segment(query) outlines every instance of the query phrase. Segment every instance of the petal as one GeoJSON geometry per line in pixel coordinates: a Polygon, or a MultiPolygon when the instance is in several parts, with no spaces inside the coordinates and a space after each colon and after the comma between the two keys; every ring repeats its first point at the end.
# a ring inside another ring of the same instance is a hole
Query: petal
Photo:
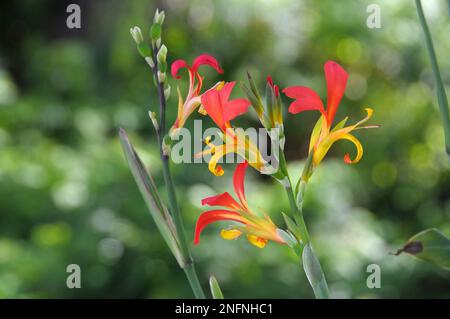
{"type": "Polygon", "coordinates": [[[264,248],[268,240],[265,239],[254,235],[247,235],[247,237],[248,241],[254,245],[259,248],[264,248]]]}
{"type": "Polygon", "coordinates": [[[208,225],[215,222],[223,220],[227,220],[236,221],[245,224],[247,223],[247,219],[246,219],[239,214],[238,213],[226,210],[211,210],[213,211],[208,211],[201,214],[198,219],[195,227],[194,244],[196,245],[199,243],[200,235],[204,228],[208,225]]]}
{"type": "Polygon", "coordinates": [[[207,54],[200,54],[193,62],[192,69],[196,72],[201,65],[206,65],[210,66],[216,70],[219,74],[222,74],[223,72],[217,60],[213,57],[207,54]]]}
{"type": "Polygon", "coordinates": [[[201,102],[203,106],[207,113],[216,124],[219,128],[224,129],[225,125],[225,121],[223,118],[223,108],[218,88],[213,88],[202,94],[201,98],[201,102]]]}
{"type": "Polygon", "coordinates": [[[217,92],[219,93],[221,102],[224,103],[228,102],[230,95],[236,83],[236,81],[231,81],[233,82],[228,82],[223,84],[225,85],[217,87],[217,92]]]}
{"type": "Polygon", "coordinates": [[[229,153],[231,153],[235,152],[235,148],[231,145],[229,145],[223,144],[225,145],[217,146],[214,148],[214,152],[209,162],[208,167],[211,172],[216,176],[221,176],[225,173],[224,172],[222,168],[221,165],[217,165],[217,162],[224,156],[229,153]]]}
{"type": "Polygon", "coordinates": [[[186,63],[187,62],[181,59],[177,59],[179,60],[174,61],[171,66],[171,73],[174,78],[178,79],[182,78],[176,74],[180,71],[178,70],[185,67],[189,68],[189,65],[186,63]]]}
{"type": "Polygon", "coordinates": [[[324,107],[322,102],[318,94],[313,90],[307,87],[301,86],[291,86],[283,90],[283,93],[287,96],[291,98],[296,99],[289,107],[288,111],[292,114],[296,114],[304,111],[313,110],[317,110],[324,114],[325,114],[324,107]]]}
{"type": "Polygon", "coordinates": [[[355,145],[357,150],[357,154],[355,158],[351,161],[349,154],[345,154],[344,161],[348,164],[353,164],[359,162],[362,157],[363,153],[363,149],[361,144],[358,139],[354,136],[344,131],[347,128],[345,128],[332,133],[324,140],[324,141],[320,143],[314,153],[313,157],[314,165],[318,165],[325,156],[333,144],[337,141],[343,139],[351,141],[355,145]]]}
{"type": "Polygon", "coordinates": [[[237,165],[233,176],[233,183],[236,195],[242,204],[242,206],[248,210],[248,207],[245,196],[245,191],[244,186],[245,176],[246,170],[248,166],[248,162],[246,161],[237,165]]]}
{"type": "Polygon", "coordinates": [[[347,82],[348,76],[347,72],[337,63],[333,61],[326,61],[324,68],[327,85],[327,121],[329,126],[331,126],[336,112],[345,90],[347,82]]]}
{"type": "MultiPolygon", "coordinates": [[[[344,134],[349,133],[354,130],[359,128],[360,126],[361,125],[368,121],[372,116],[373,114],[373,109],[369,108],[365,108],[365,110],[367,113],[366,117],[356,123],[357,124],[350,125],[346,127],[336,129],[340,123],[338,123],[334,129],[332,131],[333,134],[344,134]]],[[[373,128],[377,127],[379,126],[373,126],[373,128]]],[[[363,128],[365,127],[360,127],[363,128]]]]}
{"type": "Polygon", "coordinates": [[[314,127],[310,138],[309,151],[310,152],[316,145],[320,136],[321,131],[322,127],[322,123],[324,119],[324,116],[321,116],[316,123],[314,127]]]}
{"type": "Polygon", "coordinates": [[[223,85],[219,85],[209,90],[202,95],[201,101],[207,113],[216,124],[220,128],[224,131],[229,124],[228,121],[247,111],[250,104],[248,100],[242,98],[229,101],[228,100],[236,82],[228,82],[223,85]]]}
{"type": "Polygon", "coordinates": [[[243,233],[239,230],[235,229],[223,229],[220,234],[222,238],[226,239],[227,240],[233,240],[239,237],[243,233]]]}
{"type": "Polygon", "coordinates": [[[228,192],[224,192],[224,193],[202,199],[201,203],[202,205],[215,206],[221,206],[236,210],[243,210],[242,206],[238,203],[234,199],[228,192]]]}
{"type": "Polygon", "coordinates": [[[350,160],[350,156],[347,152],[344,157],[344,162],[348,164],[354,164],[358,162],[359,162],[363,155],[363,148],[359,140],[354,136],[350,134],[346,134],[342,136],[341,139],[345,139],[351,141],[355,146],[357,150],[357,152],[356,157],[352,160],[351,158],[350,160]]]}
{"type": "Polygon", "coordinates": [[[243,98],[238,98],[231,101],[227,102],[226,106],[224,109],[224,119],[225,121],[229,121],[233,119],[238,116],[247,112],[248,108],[251,104],[247,99],[243,98]]]}

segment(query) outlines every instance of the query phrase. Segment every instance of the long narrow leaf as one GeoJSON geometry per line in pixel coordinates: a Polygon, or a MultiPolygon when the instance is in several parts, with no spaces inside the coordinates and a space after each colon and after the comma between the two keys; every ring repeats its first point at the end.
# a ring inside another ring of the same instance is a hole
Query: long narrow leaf
{"type": "Polygon", "coordinates": [[[209,283],[211,292],[213,299],[224,299],[221,289],[217,280],[212,274],[210,277],[209,283]]]}
{"type": "Polygon", "coordinates": [[[176,231],[169,213],[168,212],[159,195],[155,184],[151,176],[144,167],[138,155],[134,149],[124,129],[120,129],[119,134],[124,153],[134,178],[152,216],[158,229],[181,267],[185,265],[185,260],[180,249],[176,231]]]}
{"type": "Polygon", "coordinates": [[[420,0],[416,0],[416,5],[417,11],[419,18],[420,23],[424,33],[426,46],[427,48],[431,64],[434,78],[436,86],[436,91],[443,124],[446,147],[446,151],[450,159],[450,120],[449,107],[444,85],[442,80],[438,63],[435,52],[431,35],[430,30],[429,30],[420,0]]]}

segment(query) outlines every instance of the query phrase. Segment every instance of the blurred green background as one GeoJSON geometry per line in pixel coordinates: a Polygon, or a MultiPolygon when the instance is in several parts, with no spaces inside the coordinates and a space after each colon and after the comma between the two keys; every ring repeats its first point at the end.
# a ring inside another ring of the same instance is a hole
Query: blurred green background
{"type": "MultiPolygon", "coordinates": [[[[350,166],[341,161],[346,151],[355,152],[349,143],[337,143],[312,179],[306,195],[305,216],[318,254],[328,279],[332,296],[338,298],[450,297],[450,273],[406,256],[389,256],[415,233],[429,227],[436,227],[450,235],[450,166],[444,152],[443,132],[437,107],[431,71],[413,1],[248,1],[237,0],[201,1],[168,0],[164,1],[22,1],[0,3],[0,297],[61,297],[168,298],[193,297],[189,286],[154,225],[124,159],[117,132],[119,127],[124,127],[159,185],[163,185],[155,136],[147,115],[149,109],[157,110],[157,100],[149,68],[137,52],[128,30],[135,24],[148,31],[156,7],[167,10],[163,39],[169,50],[169,62],[181,58],[191,61],[198,54],[207,52],[217,57],[225,71],[223,78],[207,67],[201,70],[207,87],[219,80],[243,80],[246,69],[250,71],[262,89],[266,75],[271,74],[280,87],[306,84],[326,96],[323,65],[328,58],[338,61],[350,74],[347,90],[336,119],[349,115],[353,122],[363,117],[363,107],[370,105],[375,111],[372,123],[382,124],[382,129],[357,132],[366,153],[359,164],[350,166]],[[65,26],[68,3],[80,3],[83,28],[70,30],[65,26]],[[66,284],[66,266],[73,263],[81,266],[81,289],[67,289],[66,284]],[[368,29],[366,7],[372,3],[380,4],[382,28],[368,29]],[[381,266],[381,289],[368,289],[366,266],[375,263],[381,266]]],[[[209,273],[217,276],[226,297],[283,298],[312,298],[313,294],[294,254],[288,248],[270,244],[260,251],[243,239],[228,243],[217,235],[224,224],[207,227],[198,246],[193,248],[199,274],[206,288],[209,273]]],[[[193,229],[197,216],[201,213],[200,198],[231,189],[232,166],[225,167],[226,176],[214,179],[204,164],[172,166],[189,238],[193,238],[193,229]]],[[[270,214],[282,226],[281,212],[289,210],[283,187],[251,170],[246,187],[250,205],[270,214]]],[[[450,85],[450,45],[448,34],[450,19],[447,1],[423,1],[433,36],[445,84],[450,85]]],[[[309,134],[319,114],[308,112],[297,116],[285,116],[287,131],[287,154],[293,176],[298,177],[307,152],[309,134]]],[[[235,122],[244,127],[259,125],[252,111],[235,122]]],[[[173,93],[169,103],[169,124],[175,119],[177,102],[173,93]]],[[[186,82],[170,79],[170,84],[186,90],[186,82]]],[[[212,123],[205,120],[204,128],[212,123]]]]}

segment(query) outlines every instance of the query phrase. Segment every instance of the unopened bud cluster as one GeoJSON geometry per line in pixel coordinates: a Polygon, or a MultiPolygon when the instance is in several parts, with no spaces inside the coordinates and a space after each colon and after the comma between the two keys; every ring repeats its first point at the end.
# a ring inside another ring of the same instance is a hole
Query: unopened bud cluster
{"type": "Polygon", "coordinates": [[[162,32],[162,25],[165,19],[165,15],[164,11],[160,11],[157,9],[154,16],[152,25],[149,32],[150,39],[150,43],[145,42],[140,28],[136,26],[130,29],[130,33],[136,44],[140,55],[143,57],[154,73],[155,79],[155,85],[158,86],[162,85],[164,96],[166,100],[170,97],[171,87],[166,84],[167,76],[166,74],[167,70],[167,57],[168,49],[162,42],[161,36],[162,32]]]}

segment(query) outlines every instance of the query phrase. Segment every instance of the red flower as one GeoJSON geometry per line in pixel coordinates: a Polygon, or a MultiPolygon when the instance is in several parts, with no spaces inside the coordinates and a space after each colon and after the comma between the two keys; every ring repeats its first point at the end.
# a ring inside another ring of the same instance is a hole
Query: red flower
{"type": "Polygon", "coordinates": [[[237,82],[228,82],[223,85],[219,85],[215,88],[213,88],[204,93],[201,98],[201,102],[206,112],[222,131],[226,132],[226,129],[231,127],[229,121],[242,114],[246,113],[251,103],[246,99],[242,98],[238,98],[230,101],[229,99],[231,92],[237,82]]]}
{"type": "Polygon", "coordinates": [[[327,108],[325,110],[321,99],[315,91],[307,87],[301,86],[294,86],[284,89],[283,92],[289,97],[296,99],[289,107],[289,112],[295,114],[309,110],[318,110],[323,114],[327,121],[327,125],[331,126],[336,112],[344,93],[348,77],[347,72],[337,63],[333,61],[327,61],[324,67],[327,85],[327,108]]]}
{"type": "Polygon", "coordinates": [[[244,134],[243,130],[235,130],[230,123],[231,120],[240,115],[247,112],[250,103],[247,99],[239,98],[233,100],[229,100],[230,95],[235,85],[235,82],[222,83],[204,93],[201,98],[202,105],[205,111],[224,133],[222,137],[224,144],[218,145],[211,144],[209,136],[205,141],[209,148],[195,155],[198,157],[211,154],[209,161],[209,168],[212,173],[217,176],[221,176],[224,172],[221,166],[216,164],[222,157],[229,153],[236,153],[248,161],[251,166],[260,171],[267,174],[271,168],[263,158],[261,153],[250,137],[244,134]]]}
{"type": "Polygon", "coordinates": [[[249,241],[254,245],[262,249],[269,240],[283,244],[287,244],[280,235],[283,231],[277,227],[267,215],[263,217],[254,214],[249,208],[245,197],[244,187],[245,171],[249,163],[245,162],[237,165],[233,178],[234,189],[239,201],[237,201],[227,192],[214,196],[206,198],[202,200],[202,205],[215,206],[220,206],[228,209],[218,209],[204,212],[200,216],[197,222],[195,230],[194,244],[198,244],[200,239],[200,235],[204,228],[208,225],[215,222],[224,220],[235,221],[242,225],[236,226],[230,226],[230,228],[221,231],[221,236],[225,239],[229,240],[234,239],[245,233],[249,241]]]}
{"type": "Polygon", "coordinates": [[[333,61],[327,61],[324,67],[327,85],[327,107],[325,109],[321,99],[317,93],[308,87],[300,86],[294,86],[284,89],[283,92],[289,97],[295,99],[289,107],[289,113],[296,114],[304,111],[315,110],[322,112],[322,117],[318,120],[311,136],[309,151],[314,150],[313,159],[314,166],[318,165],[327,153],[331,146],[337,141],[343,139],[348,140],[354,144],[357,150],[356,157],[352,160],[349,154],[344,155],[344,161],[349,164],[357,163],[362,157],[363,153],[362,146],[358,139],[350,133],[356,129],[367,128],[374,128],[379,126],[360,126],[364,123],[369,120],[373,113],[372,108],[366,108],[367,115],[364,119],[353,125],[345,126],[347,118],[340,122],[332,129],[331,127],[337,110],[345,90],[348,77],[347,73],[340,65],[333,61]]]}
{"type": "Polygon", "coordinates": [[[184,126],[185,122],[190,115],[200,104],[200,94],[203,81],[203,77],[199,74],[198,70],[201,65],[207,65],[215,69],[218,73],[222,74],[223,71],[215,58],[207,54],[203,54],[194,59],[192,66],[188,65],[186,61],[179,59],[172,63],[171,68],[171,73],[174,78],[178,79],[182,78],[177,74],[181,68],[187,68],[189,73],[189,88],[188,93],[184,101],[181,95],[179,88],[178,89],[179,102],[177,119],[171,129],[172,133],[176,129],[184,126]]]}

